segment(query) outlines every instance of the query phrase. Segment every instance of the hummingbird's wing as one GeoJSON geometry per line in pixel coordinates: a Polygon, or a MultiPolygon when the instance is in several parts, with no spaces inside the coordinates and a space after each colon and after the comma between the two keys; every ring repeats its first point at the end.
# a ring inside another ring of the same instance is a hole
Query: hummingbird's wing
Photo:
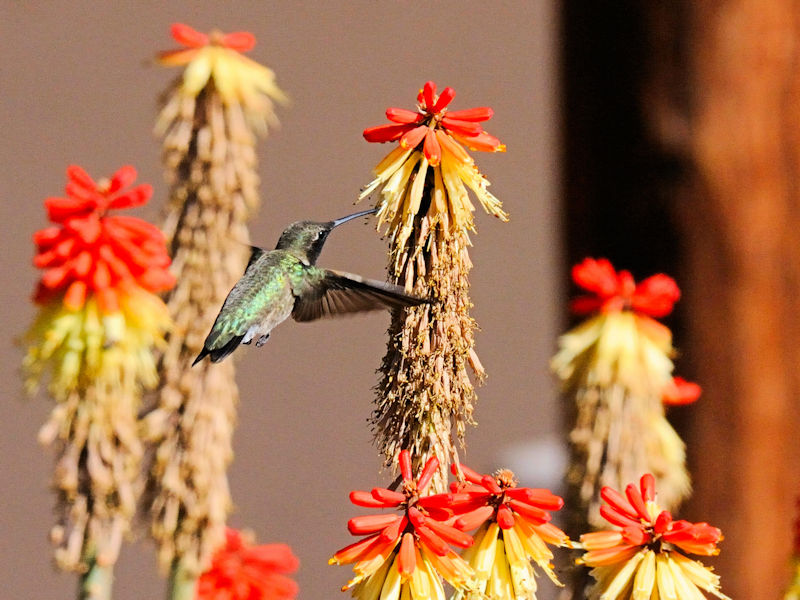
{"type": "Polygon", "coordinates": [[[324,270],[324,276],[310,288],[296,298],[292,314],[293,318],[300,323],[336,315],[387,308],[399,308],[427,303],[428,299],[406,294],[402,287],[388,283],[366,279],[354,274],[331,270],[324,270]]]}

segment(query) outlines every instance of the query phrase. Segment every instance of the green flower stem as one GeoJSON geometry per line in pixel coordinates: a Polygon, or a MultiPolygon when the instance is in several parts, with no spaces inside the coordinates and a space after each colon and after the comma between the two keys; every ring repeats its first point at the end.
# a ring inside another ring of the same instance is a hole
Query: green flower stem
{"type": "Polygon", "coordinates": [[[167,600],[194,600],[196,596],[196,591],[197,577],[191,575],[181,567],[179,562],[175,561],[170,572],[168,587],[168,591],[167,600]]]}
{"type": "Polygon", "coordinates": [[[79,586],[79,600],[111,600],[112,595],[113,571],[113,565],[100,565],[92,558],[90,568],[85,574],[81,575],[79,586]]]}

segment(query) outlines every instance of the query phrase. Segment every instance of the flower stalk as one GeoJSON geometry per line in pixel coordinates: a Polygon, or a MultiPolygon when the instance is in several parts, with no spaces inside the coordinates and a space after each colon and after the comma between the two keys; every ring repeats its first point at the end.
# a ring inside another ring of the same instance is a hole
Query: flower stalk
{"type": "Polygon", "coordinates": [[[270,70],[242,55],[256,44],[253,35],[246,32],[202,34],[184,24],[174,24],[171,33],[182,48],[161,53],[159,60],[163,65],[186,67],[164,96],[155,131],[163,137],[163,160],[170,189],[164,226],[179,283],[166,299],[176,324],[159,364],[162,380],[157,407],[143,419],[148,438],[156,444],[156,457],[149,481],[148,500],[152,515],[152,534],[158,544],[160,565],[172,575],[173,597],[178,597],[209,565],[215,550],[225,542],[225,522],[231,506],[226,470],[232,458],[231,440],[238,397],[232,360],[220,365],[191,365],[228,291],[243,272],[249,250],[248,222],[259,204],[255,137],[266,134],[268,125],[276,124],[272,100],[286,101],[270,70]]]}
{"type": "Polygon", "coordinates": [[[389,272],[390,281],[404,286],[407,292],[432,299],[429,304],[394,313],[389,330],[389,345],[381,366],[381,374],[372,422],[380,447],[389,465],[401,449],[409,449],[420,467],[430,455],[437,457],[441,466],[432,483],[434,491],[445,491],[449,460],[455,451],[453,431],[462,442],[466,425],[471,422],[476,393],[467,368],[481,381],[486,375],[474,349],[474,329],[476,325],[469,312],[470,231],[474,231],[473,206],[467,190],[471,190],[486,211],[502,220],[508,220],[500,202],[487,190],[489,184],[464,148],[493,152],[506,150],[499,140],[485,132],[480,124],[492,116],[492,109],[484,107],[451,112],[448,107],[456,92],[447,87],[438,95],[435,83],[428,81],[419,92],[417,111],[389,108],[385,114],[392,123],[366,129],[363,135],[368,142],[400,142],[375,168],[376,177],[362,192],[361,199],[378,192],[378,228],[384,228],[391,241],[389,272]]]}

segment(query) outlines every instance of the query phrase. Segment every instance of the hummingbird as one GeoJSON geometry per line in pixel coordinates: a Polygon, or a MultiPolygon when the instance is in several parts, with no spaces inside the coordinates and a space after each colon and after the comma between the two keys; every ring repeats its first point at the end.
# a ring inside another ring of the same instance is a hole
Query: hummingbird
{"type": "Polygon", "coordinates": [[[332,229],[350,220],[375,213],[378,209],[374,208],[326,222],[301,221],[290,224],[282,233],[274,250],[252,247],[250,259],[243,275],[229,293],[206,339],[202,350],[192,364],[194,366],[206,356],[213,362],[219,362],[230,354],[241,344],[250,344],[255,338],[257,347],[263,346],[273,328],[291,316],[298,322],[306,322],[330,316],[386,308],[391,309],[427,303],[428,299],[407,294],[401,286],[363,278],[350,273],[321,268],[314,266],[332,229]]]}

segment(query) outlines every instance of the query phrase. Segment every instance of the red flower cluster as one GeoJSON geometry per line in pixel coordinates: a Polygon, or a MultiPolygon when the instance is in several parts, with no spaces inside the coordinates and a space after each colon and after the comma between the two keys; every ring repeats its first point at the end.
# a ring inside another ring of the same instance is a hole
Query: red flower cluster
{"type": "Polygon", "coordinates": [[[429,558],[435,559],[437,568],[443,563],[445,574],[457,572],[450,564],[450,560],[455,554],[448,544],[466,548],[474,542],[471,537],[446,522],[452,514],[434,499],[447,495],[422,496],[439,466],[437,457],[431,457],[424,466],[417,479],[413,478],[410,453],[403,449],[398,458],[403,484],[402,493],[384,488],[373,488],[371,492],[353,491],[350,495],[351,502],[358,506],[372,508],[398,508],[401,514],[389,514],[367,515],[353,518],[348,521],[348,529],[352,535],[366,535],[367,537],[338,551],[331,561],[339,564],[358,563],[363,566],[382,556],[381,563],[387,558],[402,536],[397,562],[398,571],[404,575],[411,575],[418,566],[421,548],[429,558]]]}
{"type": "Polygon", "coordinates": [[[213,31],[209,34],[202,33],[185,24],[179,23],[173,23],[170,28],[172,37],[179,43],[188,48],[161,52],[158,59],[164,64],[185,64],[192,60],[200,48],[210,45],[221,46],[239,52],[248,52],[256,45],[256,39],[252,33],[243,31],[224,34],[218,31],[213,31]]]}
{"type": "Polygon", "coordinates": [[[683,520],[674,521],[670,512],[664,509],[656,514],[648,508],[655,502],[655,478],[649,473],[641,477],[639,486],[628,484],[624,495],[607,486],[601,489],[601,497],[607,503],[600,508],[600,513],[608,522],[621,528],[621,531],[603,531],[586,534],[580,540],[589,551],[582,557],[582,561],[591,566],[599,566],[613,563],[630,558],[644,546],[658,542],[676,547],[687,553],[702,555],[718,555],[717,543],[722,539],[721,530],[706,523],[693,523],[683,520]]]}
{"type": "Polygon", "coordinates": [[[622,310],[631,310],[637,313],[654,317],[664,317],[672,311],[674,303],[680,298],[680,291],[675,281],[669,276],[662,274],[656,274],[636,284],[630,272],[624,270],[617,272],[607,259],[598,259],[586,258],[583,262],[573,267],[572,278],[575,283],[593,294],[579,297],[572,301],[570,307],[573,312],[581,315],[596,312],[614,312],[622,310]]]}
{"type": "Polygon", "coordinates": [[[96,296],[100,308],[106,312],[113,312],[119,309],[118,296],[134,285],[154,293],[174,286],[174,277],[168,270],[170,260],[166,251],[164,235],[158,228],[140,219],[124,216],[108,216],[108,211],[144,205],[149,199],[153,190],[148,184],[129,188],[136,179],[136,170],[130,166],[121,167],[109,180],[94,182],[82,168],[74,165],[67,168],[66,198],[54,197],[44,200],[49,219],[57,225],[36,232],[33,237],[37,250],[33,265],[44,270],[34,300],[41,304],[63,294],[64,304],[71,309],[80,309],[90,294],[96,296]]]}
{"type": "Polygon", "coordinates": [[[508,530],[516,525],[521,526],[523,532],[529,534],[531,529],[542,538],[551,543],[563,543],[567,538],[566,534],[549,522],[552,517],[549,511],[561,510],[564,503],[562,498],[545,489],[519,488],[512,472],[508,470],[500,470],[496,476],[486,474],[482,475],[462,464],[458,466],[454,464],[450,467],[455,476],[460,468],[466,481],[462,483],[456,482],[451,484],[451,494],[444,494],[426,498],[426,506],[448,508],[458,517],[454,521],[454,527],[464,531],[469,531],[477,528],[489,519],[496,521],[501,529],[508,530]]]}
{"type": "Polygon", "coordinates": [[[297,583],[283,574],[297,571],[299,562],[286,544],[275,544],[251,546],[243,541],[241,532],[228,528],[226,532],[226,543],[214,556],[211,567],[199,577],[197,585],[197,600],[290,600],[296,597],[298,590],[297,583]]]}
{"type": "Polygon", "coordinates": [[[369,142],[389,142],[399,140],[402,148],[415,148],[421,144],[424,156],[432,166],[438,165],[441,159],[443,149],[466,163],[471,160],[458,141],[473,150],[493,152],[505,150],[505,146],[495,137],[484,131],[480,123],[489,120],[493,114],[492,108],[481,107],[457,111],[448,111],[447,107],[455,96],[454,88],[447,87],[437,96],[436,91],[436,84],[428,80],[418,94],[418,111],[414,111],[400,108],[390,108],[386,110],[386,117],[394,124],[387,124],[364,129],[363,136],[369,142]]]}

